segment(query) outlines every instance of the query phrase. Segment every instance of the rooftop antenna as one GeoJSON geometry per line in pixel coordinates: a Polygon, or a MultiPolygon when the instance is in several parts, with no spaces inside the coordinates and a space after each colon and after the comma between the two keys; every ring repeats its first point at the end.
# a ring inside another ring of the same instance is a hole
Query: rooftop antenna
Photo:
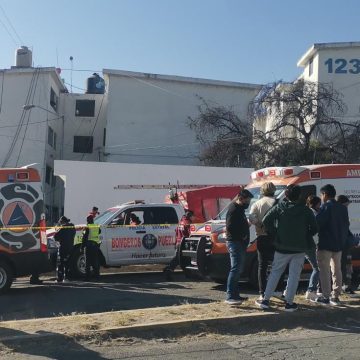
{"type": "Polygon", "coordinates": [[[72,81],[73,65],[73,56],[69,56],[71,57],[69,58],[71,63],[71,67],[70,82],[70,91],[72,94],[72,81]]]}

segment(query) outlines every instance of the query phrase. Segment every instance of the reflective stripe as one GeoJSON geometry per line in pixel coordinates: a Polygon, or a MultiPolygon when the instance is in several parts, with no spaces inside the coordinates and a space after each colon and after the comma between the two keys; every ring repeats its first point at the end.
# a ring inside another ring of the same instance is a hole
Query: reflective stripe
{"type": "Polygon", "coordinates": [[[98,244],[100,243],[99,235],[99,231],[100,227],[98,225],[94,224],[88,224],[89,233],[88,237],[88,241],[92,241],[98,244]]]}

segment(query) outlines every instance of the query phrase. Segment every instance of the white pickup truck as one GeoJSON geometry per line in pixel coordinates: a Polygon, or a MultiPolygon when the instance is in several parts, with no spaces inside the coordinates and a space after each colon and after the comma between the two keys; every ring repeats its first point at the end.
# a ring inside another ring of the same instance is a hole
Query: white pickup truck
{"type": "MultiPolygon", "coordinates": [[[[157,263],[164,264],[168,263],[175,254],[176,230],[179,221],[184,214],[184,210],[180,205],[172,204],[148,204],[138,200],[109,208],[93,221],[100,226],[101,230],[100,238],[101,242],[100,249],[100,264],[105,267],[118,267],[126,265],[152,264],[157,263]],[[140,220],[140,225],[130,225],[130,214],[135,214],[140,220]]],[[[85,257],[81,247],[81,239],[82,229],[87,225],[76,225],[77,232],[75,238],[73,252],[70,259],[71,267],[71,276],[77,277],[85,275],[85,257]]],[[[47,232],[49,246],[54,254],[56,253],[56,245],[53,239],[54,233],[54,228],[47,232]]]]}

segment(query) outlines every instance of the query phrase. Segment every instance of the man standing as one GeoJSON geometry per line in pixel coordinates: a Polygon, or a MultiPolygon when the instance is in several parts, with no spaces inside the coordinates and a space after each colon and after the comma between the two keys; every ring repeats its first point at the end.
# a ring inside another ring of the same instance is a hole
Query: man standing
{"type": "Polygon", "coordinates": [[[163,271],[165,274],[167,280],[170,281],[172,280],[172,275],[174,271],[179,264],[179,249],[181,242],[184,237],[190,237],[190,226],[194,219],[194,213],[190,210],[186,210],[185,214],[182,217],[176,229],[176,235],[175,254],[168,266],[165,267],[163,271]]]}
{"type": "Polygon", "coordinates": [[[317,227],[316,220],[311,210],[303,204],[299,203],[301,192],[300,186],[296,185],[288,186],[285,194],[287,201],[283,201],[271,208],[262,220],[267,232],[275,236],[275,252],[271,272],[267,284],[263,300],[256,300],[256,304],[263,309],[269,308],[269,299],[271,298],[281,276],[289,264],[289,273],[286,290],[285,301],[286,299],[285,311],[293,311],[297,310],[297,304],[293,302],[297,290],[298,284],[304,261],[305,253],[309,248],[312,240],[312,236],[317,233],[317,227]]]}
{"type": "MultiPolygon", "coordinates": [[[[260,191],[262,198],[254,203],[251,208],[249,216],[249,220],[251,224],[255,225],[258,261],[258,279],[260,299],[262,300],[264,296],[266,286],[268,266],[272,263],[275,251],[273,237],[266,233],[262,222],[263,218],[268,211],[276,202],[274,196],[276,189],[275,185],[271,182],[266,182],[261,186],[260,191]]],[[[282,296],[284,277],[284,273],[278,284],[278,296],[282,296]]]]}
{"type": "Polygon", "coordinates": [[[240,191],[235,200],[229,205],[226,217],[226,233],[227,239],[226,243],[230,257],[231,266],[227,281],[227,296],[225,303],[232,305],[241,304],[242,300],[239,293],[239,279],[244,266],[246,251],[249,241],[250,234],[249,231],[249,225],[245,213],[245,209],[247,209],[253,196],[248,190],[245,189],[240,191]]]}
{"type": "Polygon", "coordinates": [[[86,264],[86,280],[89,280],[91,276],[90,270],[91,266],[93,269],[95,279],[98,278],[100,274],[99,256],[98,255],[100,243],[99,235],[101,231],[99,225],[94,224],[94,218],[90,214],[87,218],[87,227],[84,229],[82,239],[82,247],[85,248],[86,264]]]}
{"type": "Polygon", "coordinates": [[[59,241],[60,246],[58,250],[59,258],[59,263],[57,267],[57,282],[59,283],[64,282],[68,280],[69,270],[69,260],[73,247],[76,231],[74,226],[66,216],[62,216],[59,220],[60,229],[55,233],[54,238],[58,243],[59,241]]]}
{"type": "Polygon", "coordinates": [[[319,228],[319,241],[317,249],[317,258],[320,271],[320,283],[322,291],[322,296],[314,300],[317,303],[324,305],[340,305],[339,297],[341,293],[342,285],[341,258],[343,249],[345,245],[349,230],[349,220],[347,208],[335,200],[336,191],[333,185],[327,184],[320,189],[320,192],[323,204],[316,218],[319,228]],[[331,290],[330,268],[332,273],[333,284],[332,293],[331,290]]]}

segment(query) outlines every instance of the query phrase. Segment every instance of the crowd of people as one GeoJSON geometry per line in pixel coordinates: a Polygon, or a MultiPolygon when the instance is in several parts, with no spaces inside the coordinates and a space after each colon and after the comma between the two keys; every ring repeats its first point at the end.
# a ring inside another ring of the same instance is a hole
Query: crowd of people
{"type": "Polygon", "coordinates": [[[339,305],[343,284],[347,293],[353,293],[350,248],[355,245],[355,240],[349,229],[349,219],[347,207],[351,203],[345,195],[339,195],[336,199],[336,191],[333,185],[327,184],[320,189],[320,198],[312,195],[307,198],[305,204],[301,198],[301,187],[297,185],[291,185],[286,188],[284,200],[278,201],[274,197],[276,188],[272,182],[262,184],[261,190],[262,198],[254,203],[251,207],[248,220],[244,214],[254,196],[247,190],[242,190],[229,207],[226,219],[227,247],[230,255],[231,267],[228,277],[226,303],[231,305],[240,304],[244,300],[240,295],[238,282],[244,263],[244,259],[249,240],[249,226],[255,225],[257,239],[259,297],[255,302],[260,308],[265,309],[270,308],[270,300],[272,296],[279,296],[285,301],[285,311],[295,311],[298,307],[294,300],[297,290],[305,258],[313,267],[305,297],[306,299],[322,305],[339,305]],[[285,272],[288,276],[285,289],[283,288],[285,272]],[[268,276],[269,263],[271,268],[268,276]]]}

